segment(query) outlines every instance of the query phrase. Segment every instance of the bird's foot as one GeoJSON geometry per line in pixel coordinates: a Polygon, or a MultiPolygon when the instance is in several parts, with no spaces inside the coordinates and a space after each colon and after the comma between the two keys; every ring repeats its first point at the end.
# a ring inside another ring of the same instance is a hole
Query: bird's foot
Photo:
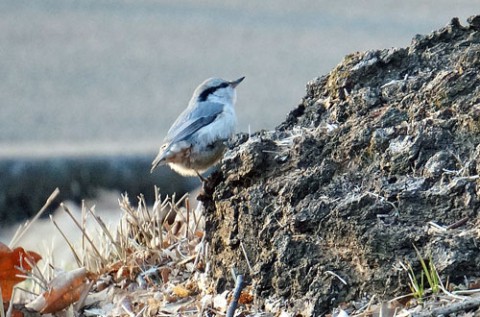
{"type": "Polygon", "coordinates": [[[207,179],[201,175],[198,171],[195,170],[195,171],[197,175],[200,179],[202,182],[203,183],[207,182],[207,179]]]}

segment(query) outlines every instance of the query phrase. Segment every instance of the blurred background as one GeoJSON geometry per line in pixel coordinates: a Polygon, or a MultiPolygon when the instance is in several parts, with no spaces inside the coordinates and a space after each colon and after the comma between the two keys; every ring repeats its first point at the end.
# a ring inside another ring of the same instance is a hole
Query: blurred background
{"type": "Polygon", "coordinates": [[[455,16],[464,24],[467,17],[480,12],[480,0],[442,0],[300,1],[278,0],[251,1],[137,0],[0,0],[0,224],[26,218],[37,212],[56,186],[62,191],[59,200],[76,200],[95,196],[99,189],[126,192],[133,198],[142,193],[151,199],[154,185],[159,185],[163,193],[185,192],[200,184],[196,178],[181,178],[166,168],[150,175],[149,167],[170,125],[186,106],[195,87],[208,77],[215,76],[231,79],[247,76],[238,89],[237,112],[239,118],[238,131],[244,132],[271,129],[282,122],[303,96],[306,82],[329,72],[347,54],[357,51],[408,46],[414,34],[426,34],[445,25],[455,16]]]}

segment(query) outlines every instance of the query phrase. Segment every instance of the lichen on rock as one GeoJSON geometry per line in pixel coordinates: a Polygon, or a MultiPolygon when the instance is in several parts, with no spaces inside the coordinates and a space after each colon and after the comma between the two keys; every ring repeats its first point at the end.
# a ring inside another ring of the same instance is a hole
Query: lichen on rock
{"type": "Polygon", "coordinates": [[[238,138],[227,154],[218,173],[211,177],[204,197],[213,273],[218,291],[233,286],[230,271],[233,266],[245,275],[255,291],[257,304],[267,304],[278,298],[285,310],[307,314],[325,314],[342,302],[359,300],[372,295],[388,297],[408,292],[406,273],[398,265],[400,261],[419,262],[413,244],[424,254],[430,254],[442,278],[454,284],[479,277],[480,251],[476,245],[479,235],[478,229],[480,146],[480,16],[469,18],[469,25],[463,27],[456,18],[445,27],[426,36],[416,36],[409,47],[371,51],[351,54],[329,73],[308,83],[302,101],[275,130],[238,138]],[[468,222],[456,229],[432,230],[429,221],[446,227],[466,217],[468,222]]]}

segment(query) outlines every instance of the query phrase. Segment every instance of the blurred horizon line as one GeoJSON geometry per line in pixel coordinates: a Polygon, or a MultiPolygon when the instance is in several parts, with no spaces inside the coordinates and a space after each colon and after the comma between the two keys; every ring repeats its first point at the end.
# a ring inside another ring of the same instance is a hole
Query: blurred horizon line
{"type": "Polygon", "coordinates": [[[103,156],[146,156],[151,155],[152,159],[158,150],[162,140],[153,140],[137,142],[133,142],[125,140],[124,142],[120,141],[110,142],[105,141],[93,142],[89,141],[83,142],[54,142],[50,141],[40,142],[23,142],[15,144],[3,142],[0,142],[0,159],[35,159],[65,157],[80,157],[103,156]]]}

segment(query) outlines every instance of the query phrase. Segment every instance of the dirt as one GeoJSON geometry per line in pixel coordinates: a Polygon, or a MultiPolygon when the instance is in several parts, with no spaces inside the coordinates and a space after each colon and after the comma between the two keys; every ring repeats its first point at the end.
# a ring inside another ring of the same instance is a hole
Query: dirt
{"type": "Polygon", "coordinates": [[[386,299],[409,293],[407,274],[399,263],[411,263],[415,272],[421,271],[414,244],[427,261],[432,260],[443,282],[449,280],[451,287],[459,287],[479,279],[480,254],[478,229],[480,153],[480,16],[469,18],[467,27],[454,18],[446,27],[425,36],[416,35],[409,47],[359,52],[349,55],[331,72],[308,83],[302,101],[274,131],[263,131],[250,136],[240,134],[226,155],[219,172],[212,176],[202,199],[206,206],[209,249],[217,291],[233,288],[232,268],[243,274],[254,289],[256,304],[267,309],[275,305],[302,316],[327,314],[344,302],[363,303],[374,295],[386,299]]]}

